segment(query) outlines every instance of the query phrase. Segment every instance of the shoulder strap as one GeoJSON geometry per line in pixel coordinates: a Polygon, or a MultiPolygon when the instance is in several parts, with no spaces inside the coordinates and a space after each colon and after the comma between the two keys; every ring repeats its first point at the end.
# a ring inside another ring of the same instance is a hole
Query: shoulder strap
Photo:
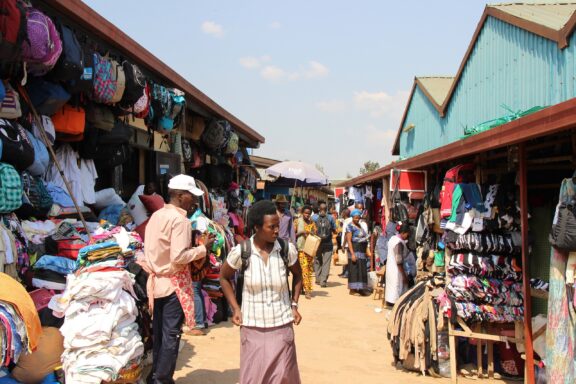
{"type": "Polygon", "coordinates": [[[241,306],[242,302],[242,296],[244,285],[244,275],[245,271],[248,267],[251,254],[251,240],[247,239],[240,244],[241,248],[241,258],[242,264],[237,276],[236,285],[236,299],[239,306],[241,306]]]}
{"type": "Polygon", "coordinates": [[[286,285],[288,289],[289,299],[292,300],[292,296],[288,277],[290,273],[289,263],[289,259],[288,255],[289,251],[289,242],[284,240],[285,239],[278,238],[277,240],[279,243],[281,247],[281,251],[280,251],[282,259],[285,265],[286,271],[286,285]]]}

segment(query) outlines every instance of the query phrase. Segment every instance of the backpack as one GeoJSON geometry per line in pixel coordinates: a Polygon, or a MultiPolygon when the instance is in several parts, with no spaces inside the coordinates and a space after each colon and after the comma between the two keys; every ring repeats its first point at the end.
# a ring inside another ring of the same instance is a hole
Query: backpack
{"type": "Polygon", "coordinates": [[[84,69],[84,53],[72,29],[67,26],[61,24],[59,27],[62,43],[62,52],[54,68],[49,74],[50,78],[57,81],[78,80],[83,75],[84,69]]]}
{"type": "Polygon", "coordinates": [[[94,67],[93,100],[99,103],[104,103],[102,104],[110,103],[116,91],[116,84],[114,80],[112,71],[113,67],[112,63],[106,58],[101,56],[95,52],[93,56],[94,60],[94,67]]]}
{"type": "Polygon", "coordinates": [[[21,53],[22,45],[27,36],[27,28],[26,17],[27,11],[23,0],[0,0],[0,60],[5,61],[16,61],[21,53]]]}
{"type": "Polygon", "coordinates": [[[110,108],[106,106],[93,103],[87,105],[86,112],[86,121],[92,125],[96,128],[110,132],[114,127],[116,120],[114,114],[110,108]]]}
{"type": "Polygon", "coordinates": [[[11,164],[19,171],[23,171],[32,165],[34,161],[34,149],[32,145],[29,141],[25,130],[16,122],[14,126],[10,121],[4,119],[0,119],[0,140],[2,143],[2,152],[0,160],[3,162],[11,164]]]}
{"type": "Polygon", "coordinates": [[[122,65],[125,77],[125,89],[119,104],[123,109],[131,109],[143,95],[146,87],[146,81],[142,73],[137,65],[129,63],[128,61],[124,61],[122,65]]]}
{"type": "Polygon", "coordinates": [[[0,214],[9,213],[14,211],[22,205],[22,196],[23,192],[21,179],[20,176],[14,167],[9,164],[4,163],[0,163],[0,214]]]}
{"type": "Polygon", "coordinates": [[[192,162],[193,158],[193,154],[192,149],[190,143],[187,139],[182,139],[181,141],[183,161],[188,163],[192,162]]]}
{"type": "Polygon", "coordinates": [[[128,125],[121,121],[116,121],[113,128],[110,132],[104,133],[99,135],[98,143],[106,145],[128,144],[132,138],[134,134],[134,128],[128,125]]]}
{"type": "Polygon", "coordinates": [[[11,119],[16,119],[22,117],[22,111],[20,103],[19,94],[8,84],[5,88],[5,95],[0,104],[0,118],[11,119]]]}
{"type": "MultiPolygon", "coordinates": [[[[244,275],[246,270],[249,266],[250,259],[251,253],[251,240],[247,239],[240,244],[241,248],[241,257],[242,263],[241,267],[238,272],[236,283],[236,301],[240,307],[242,303],[242,297],[244,286],[244,275]]],[[[289,266],[288,254],[289,250],[289,243],[279,238],[277,240],[281,247],[281,251],[280,253],[286,269],[286,282],[288,289],[289,297],[292,297],[290,288],[288,280],[288,276],[290,271],[289,266]]]]}
{"type": "Polygon", "coordinates": [[[224,150],[224,153],[230,155],[234,155],[237,151],[238,153],[239,145],[239,139],[238,135],[234,132],[232,132],[229,140],[224,150]]]}
{"type": "Polygon", "coordinates": [[[69,92],[75,94],[82,93],[88,96],[92,96],[94,89],[94,54],[86,48],[82,48],[83,63],[82,67],[82,71],[79,77],[71,79],[67,84],[67,88],[69,92]]]}
{"type": "Polygon", "coordinates": [[[111,60],[112,66],[112,79],[115,85],[115,92],[112,97],[109,103],[114,104],[120,101],[122,98],[125,88],[126,79],[124,70],[122,65],[115,60],[111,60]]]}
{"type": "Polygon", "coordinates": [[[439,195],[439,199],[441,206],[441,218],[445,218],[450,216],[452,212],[452,197],[455,185],[464,182],[462,174],[466,172],[473,172],[476,166],[472,163],[467,163],[465,164],[459,165],[448,170],[445,175],[443,183],[442,188],[439,195]]]}
{"type": "Polygon", "coordinates": [[[62,42],[54,24],[52,20],[38,9],[30,8],[27,15],[27,36],[22,45],[22,58],[27,64],[27,71],[31,74],[37,76],[42,76],[49,72],[56,64],[62,52],[62,42]]]}
{"type": "Polygon", "coordinates": [[[49,164],[50,159],[48,151],[42,140],[36,137],[30,132],[26,131],[27,136],[32,145],[34,149],[34,161],[32,165],[27,168],[27,171],[34,176],[39,176],[44,174],[49,164]]]}
{"type": "Polygon", "coordinates": [[[232,129],[231,128],[230,123],[226,120],[212,120],[204,131],[202,135],[202,141],[206,146],[208,148],[214,151],[219,151],[226,147],[230,139],[232,129]]]}
{"type": "Polygon", "coordinates": [[[52,116],[67,103],[71,96],[60,84],[48,82],[39,77],[34,77],[28,81],[27,90],[31,102],[35,108],[39,115],[43,115],[52,116]]]}
{"type": "Polygon", "coordinates": [[[129,144],[117,144],[113,145],[107,144],[99,144],[96,148],[94,155],[94,160],[98,160],[98,164],[105,168],[113,168],[117,166],[121,165],[127,161],[131,153],[131,149],[129,144]]]}
{"type": "Polygon", "coordinates": [[[317,236],[321,238],[323,240],[330,239],[332,235],[332,228],[331,223],[328,217],[329,216],[324,216],[318,215],[316,222],[317,232],[317,236]]]}
{"type": "Polygon", "coordinates": [[[22,172],[22,178],[23,192],[27,197],[31,205],[38,210],[46,213],[53,205],[53,200],[44,183],[44,182],[40,176],[33,176],[26,172],[22,172]]]}
{"type": "Polygon", "coordinates": [[[132,107],[134,117],[144,119],[148,117],[150,112],[151,107],[150,102],[151,104],[150,97],[150,89],[148,84],[146,82],[143,92],[140,97],[132,107]]]}

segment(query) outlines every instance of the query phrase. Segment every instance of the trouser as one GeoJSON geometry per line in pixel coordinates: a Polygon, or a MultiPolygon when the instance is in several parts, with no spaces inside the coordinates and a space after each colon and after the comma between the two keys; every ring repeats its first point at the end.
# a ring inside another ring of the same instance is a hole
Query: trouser
{"type": "Polygon", "coordinates": [[[313,285],[314,267],[314,257],[308,255],[301,251],[300,251],[298,256],[302,271],[303,289],[305,293],[309,293],[313,291],[312,283],[313,285]]]}
{"type": "Polygon", "coordinates": [[[322,250],[324,249],[319,249],[314,262],[314,268],[316,276],[316,284],[326,284],[329,275],[332,258],[333,253],[331,249],[322,250]]]}
{"type": "Polygon", "coordinates": [[[181,335],[181,329],[184,319],[184,313],[181,304],[175,292],[170,295],[163,298],[154,299],[153,330],[153,366],[151,374],[151,378],[148,382],[154,384],[174,384],[173,375],[175,370],[181,335]]]}
{"type": "Polygon", "coordinates": [[[195,317],[195,321],[196,325],[195,328],[206,328],[206,313],[205,306],[204,297],[202,293],[202,281],[194,282],[193,283],[194,303],[195,317]]]}

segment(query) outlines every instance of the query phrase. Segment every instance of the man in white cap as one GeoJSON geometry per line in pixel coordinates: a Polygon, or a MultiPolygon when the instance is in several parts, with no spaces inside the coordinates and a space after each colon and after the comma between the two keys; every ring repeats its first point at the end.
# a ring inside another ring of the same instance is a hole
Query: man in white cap
{"type": "Polygon", "coordinates": [[[151,271],[148,282],[148,295],[153,298],[153,368],[147,383],[159,384],[174,383],[173,376],[177,359],[182,325],[185,318],[185,311],[190,307],[182,304],[182,297],[177,294],[174,278],[185,269],[187,265],[193,261],[202,259],[206,257],[206,250],[211,248],[214,241],[214,236],[208,236],[202,245],[194,247],[192,243],[192,226],[187,217],[195,210],[198,202],[198,197],[203,195],[203,191],[198,188],[193,177],[181,174],[171,178],[168,185],[170,202],[152,215],[146,228],[145,241],[145,259],[151,271]]]}

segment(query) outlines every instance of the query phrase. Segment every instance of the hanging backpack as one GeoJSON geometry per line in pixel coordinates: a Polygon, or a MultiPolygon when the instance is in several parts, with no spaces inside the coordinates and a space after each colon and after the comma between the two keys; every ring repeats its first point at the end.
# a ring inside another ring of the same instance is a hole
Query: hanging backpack
{"type": "Polygon", "coordinates": [[[53,204],[53,200],[44,183],[43,179],[39,176],[34,176],[26,172],[22,172],[22,181],[23,191],[31,205],[38,210],[45,213],[51,208],[53,204]]]}
{"type": "Polygon", "coordinates": [[[49,74],[50,79],[57,81],[79,80],[84,71],[84,54],[82,48],[79,43],[73,30],[67,26],[60,24],[59,29],[62,42],[62,52],[54,68],[49,74]]]}
{"type": "Polygon", "coordinates": [[[4,163],[0,163],[0,213],[3,214],[12,212],[18,209],[22,204],[22,184],[20,176],[14,167],[9,164],[4,163]]]}
{"type": "Polygon", "coordinates": [[[454,191],[455,185],[463,182],[463,175],[467,172],[473,172],[476,166],[472,163],[468,163],[459,165],[448,170],[445,175],[441,191],[439,197],[441,208],[440,214],[442,219],[450,216],[452,212],[452,196],[454,191]]]}
{"type": "Polygon", "coordinates": [[[32,165],[34,161],[34,149],[32,145],[28,140],[25,130],[17,123],[12,124],[9,120],[0,119],[0,140],[2,143],[2,152],[0,161],[13,165],[17,170],[22,171],[26,169],[32,165]]]}
{"type": "Polygon", "coordinates": [[[16,119],[22,117],[22,111],[20,103],[19,94],[8,84],[5,88],[5,95],[3,99],[0,103],[0,118],[11,119],[16,119]]]}
{"type": "Polygon", "coordinates": [[[116,85],[113,79],[112,64],[107,58],[101,56],[95,52],[93,56],[94,60],[94,81],[93,85],[94,87],[92,96],[94,101],[105,104],[110,103],[116,91],[116,85]]]}
{"type": "Polygon", "coordinates": [[[217,120],[215,119],[210,122],[208,126],[204,131],[202,135],[202,142],[210,149],[217,152],[221,150],[228,144],[231,134],[232,130],[230,124],[227,120],[217,120]]]}
{"type": "Polygon", "coordinates": [[[224,154],[232,155],[236,153],[238,151],[239,147],[239,139],[238,135],[234,132],[232,132],[230,136],[230,138],[224,150],[224,154]]]}
{"type": "Polygon", "coordinates": [[[86,106],[86,121],[96,128],[110,132],[113,128],[116,121],[116,119],[112,111],[109,107],[102,105],[92,103],[86,106]]]}
{"type": "Polygon", "coordinates": [[[31,166],[28,167],[27,170],[31,175],[35,176],[39,176],[44,175],[49,164],[50,159],[48,151],[42,140],[34,136],[30,131],[26,131],[27,136],[34,149],[34,160],[31,166]]]}
{"type": "Polygon", "coordinates": [[[27,16],[27,36],[22,45],[22,58],[27,64],[27,69],[30,74],[37,76],[42,76],[49,72],[55,65],[59,58],[62,52],[62,42],[53,21],[43,13],[37,9],[33,8],[29,8],[27,16]]]}
{"type": "Polygon", "coordinates": [[[145,78],[137,65],[129,63],[128,61],[124,61],[122,65],[125,77],[125,86],[124,93],[120,102],[120,106],[125,109],[131,109],[134,105],[143,95],[146,84],[145,78]]]}
{"type": "Polygon", "coordinates": [[[74,94],[82,93],[91,98],[94,91],[94,56],[93,52],[86,48],[82,48],[83,64],[82,72],[78,78],[71,79],[67,82],[66,87],[69,92],[74,94]]]}
{"type": "Polygon", "coordinates": [[[51,117],[55,128],[58,140],[70,142],[82,140],[86,122],[86,118],[84,109],[80,107],[76,107],[69,104],[66,104],[56,113],[51,117]]]}
{"type": "Polygon", "coordinates": [[[116,121],[113,128],[110,132],[100,134],[98,141],[99,145],[109,145],[128,144],[133,136],[135,129],[121,121],[116,121]]]}
{"type": "Polygon", "coordinates": [[[96,153],[94,155],[94,160],[97,160],[100,165],[105,168],[113,168],[117,166],[121,165],[127,161],[131,153],[131,150],[129,144],[117,144],[113,145],[107,144],[99,144],[96,149],[96,153]]]}
{"type": "Polygon", "coordinates": [[[144,88],[143,92],[140,97],[136,102],[131,109],[135,118],[139,118],[144,119],[148,117],[150,109],[150,91],[149,86],[147,83],[144,88]]]}
{"type": "Polygon", "coordinates": [[[22,45],[27,36],[27,28],[26,17],[27,11],[24,2],[20,0],[0,0],[0,60],[5,61],[16,61],[19,57],[21,53],[22,45]]]}
{"type": "Polygon", "coordinates": [[[53,145],[56,137],[55,130],[52,120],[49,116],[43,115],[41,117],[40,115],[42,126],[39,128],[34,118],[32,125],[34,136],[41,140],[43,136],[40,130],[43,129],[51,145],[53,145]]]}
{"type": "Polygon", "coordinates": [[[115,92],[111,99],[109,103],[114,104],[118,102],[122,99],[123,94],[125,90],[125,84],[126,82],[125,73],[122,65],[115,60],[111,60],[112,66],[112,79],[115,84],[115,92]]]}
{"type": "Polygon", "coordinates": [[[59,84],[46,81],[42,78],[38,77],[34,77],[29,80],[27,86],[27,92],[33,105],[38,113],[38,114],[43,115],[52,116],[66,104],[70,98],[70,94],[59,84]]]}

